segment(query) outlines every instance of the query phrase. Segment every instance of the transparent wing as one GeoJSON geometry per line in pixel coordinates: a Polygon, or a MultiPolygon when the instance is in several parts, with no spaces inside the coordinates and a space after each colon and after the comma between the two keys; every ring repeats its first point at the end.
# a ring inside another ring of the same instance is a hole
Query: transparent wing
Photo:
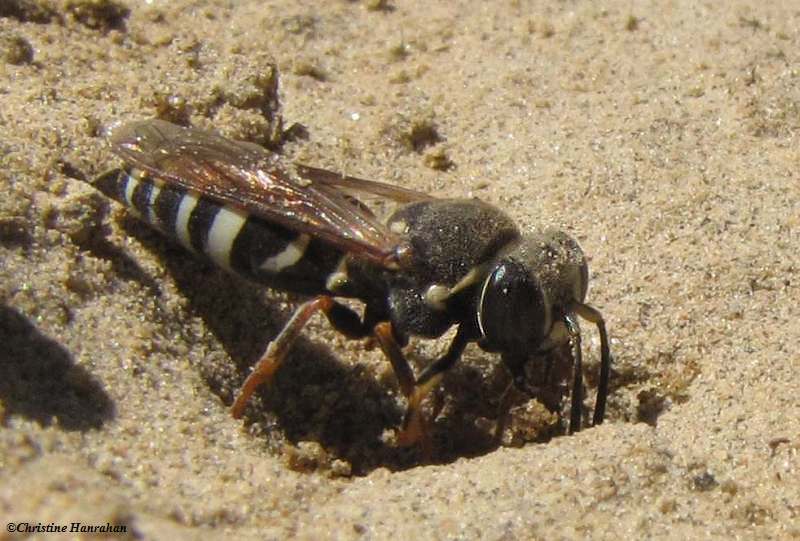
{"type": "Polygon", "coordinates": [[[405,202],[431,198],[424,194],[371,181],[343,176],[313,167],[287,164],[279,156],[251,143],[230,140],[198,129],[181,127],[161,120],[148,120],[123,125],[113,131],[111,138],[112,150],[129,164],[142,169],[166,182],[197,192],[221,202],[231,204],[264,219],[323,240],[338,248],[366,258],[389,268],[394,268],[407,258],[409,248],[400,236],[393,233],[364,206],[352,198],[360,192],[405,202]]]}
{"type": "Polygon", "coordinates": [[[340,174],[311,166],[296,164],[295,166],[300,174],[306,178],[344,191],[355,197],[364,194],[385,198],[400,203],[408,203],[434,199],[431,195],[420,192],[383,183],[340,174]]]}

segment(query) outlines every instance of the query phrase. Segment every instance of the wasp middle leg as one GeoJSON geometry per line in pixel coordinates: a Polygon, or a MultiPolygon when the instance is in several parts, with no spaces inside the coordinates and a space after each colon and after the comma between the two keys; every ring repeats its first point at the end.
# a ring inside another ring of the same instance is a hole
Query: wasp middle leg
{"type": "Polygon", "coordinates": [[[428,422],[422,411],[422,402],[439,384],[445,372],[451,368],[460,357],[470,340],[468,335],[461,326],[445,354],[430,365],[415,380],[413,372],[394,338],[390,322],[381,322],[375,328],[374,333],[384,353],[391,363],[398,380],[401,391],[407,399],[407,408],[398,437],[398,445],[405,446],[420,443],[426,456],[430,456],[431,442],[428,422]]]}

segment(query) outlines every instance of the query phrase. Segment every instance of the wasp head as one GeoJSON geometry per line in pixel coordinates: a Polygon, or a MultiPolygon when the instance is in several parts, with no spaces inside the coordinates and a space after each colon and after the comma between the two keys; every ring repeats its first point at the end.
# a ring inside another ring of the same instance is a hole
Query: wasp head
{"type": "MultiPolygon", "coordinates": [[[[554,330],[570,311],[570,305],[582,303],[586,295],[588,282],[588,268],[584,254],[575,240],[563,232],[551,229],[522,237],[500,256],[483,283],[478,301],[477,320],[481,336],[479,344],[484,350],[502,353],[507,364],[521,364],[533,355],[550,349],[562,341],[554,330]]],[[[514,373],[516,366],[509,366],[514,373]]]]}

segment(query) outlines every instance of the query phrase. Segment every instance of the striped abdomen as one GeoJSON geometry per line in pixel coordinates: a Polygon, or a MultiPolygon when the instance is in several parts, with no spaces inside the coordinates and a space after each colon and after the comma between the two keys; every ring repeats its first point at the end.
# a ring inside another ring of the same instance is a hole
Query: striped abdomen
{"type": "Polygon", "coordinates": [[[310,295],[324,292],[327,278],[339,265],[343,254],[318,240],[255,217],[238,208],[219,203],[198,193],[169,184],[138,169],[117,169],[104,174],[93,183],[98,190],[123,204],[140,218],[176,240],[191,251],[205,255],[222,268],[271,287],[310,295]]]}

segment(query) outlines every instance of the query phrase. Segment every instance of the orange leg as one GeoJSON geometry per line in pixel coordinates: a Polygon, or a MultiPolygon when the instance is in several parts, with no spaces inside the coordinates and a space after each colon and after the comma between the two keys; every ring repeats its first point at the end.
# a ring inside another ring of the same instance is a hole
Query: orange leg
{"type": "Polygon", "coordinates": [[[445,355],[427,367],[417,380],[393,334],[391,323],[387,321],[378,323],[371,329],[352,310],[323,294],[299,306],[289,321],[278,335],[268,346],[239,390],[231,409],[234,418],[241,418],[251,396],[260,385],[270,382],[304,327],[314,314],[321,311],[336,329],[351,338],[363,338],[371,333],[392,365],[402,393],[407,400],[407,408],[398,438],[398,445],[405,446],[420,443],[426,456],[430,456],[431,442],[427,420],[422,411],[422,402],[439,384],[444,374],[458,359],[469,341],[467,334],[460,329],[445,355]]]}
{"type": "Polygon", "coordinates": [[[234,418],[239,419],[243,415],[247,402],[259,385],[271,382],[272,378],[286,356],[291,346],[298,337],[303,328],[312,316],[318,311],[330,312],[334,304],[333,299],[327,296],[320,296],[301,305],[276,338],[268,344],[266,350],[254,367],[240,389],[232,406],[231,411],[234,418]]]}
{"type": "Polygon", "coordinates": [[[419,393],[415,385],[415,377],[412,370],[393,335],[391,322],[380,322],[375,326],[373,333],[384,354],[390,362],[396,375],[401,392],[407,400],[407,408],[402,427],[398,435],[398,446],[409,446],[418,442],[422,444],[424,454],[430,455],[430,438],[427,428],[427,424],[420,408],[424,394],[419,393]]]}
{"type": "Polygon", "coordinates": [[[508,424],[510,413],[510,411],[513,401],[512,395],[515,384],[511,381],[507,386],[501,397],[500,403],[498,409],[498,415],[493,438],[493,444],[497,446],[501,445],[503,437],[503,434],[508,424]]]}
{"type": "Polygon", "coordinates": [[[367,335],[369,331],[357,314],[347,307],[337,302],[329,296],[324,295],[315,298],[299,306],[290,320],[274,340],[270,342],[266,350],[254,367],[239,391],[231,410],[234,418],[241,418],[248,401],[259,385],[269,383],[285,358],[291,346],[311,317],[321,310],[334,327],[345,335],[351,338],[362,338],[367,335]]]}
{"type": "Polygon", "coordinates": [[[398,435],[398,445],[405,446],[421,443],[425,456],[429,456],[432,445],[429,427],[429,420],[426,419],[422,410],[422,402],[439,384],[445,372],[454,365],[463,352],[469,340],[468,335],[460,327],[453,341],[444,355],[426,368],[418,379],[414,379],[413,372],[393,336],[390,322],[384,322],[377,324],[373,332],[384,353],[391,363],[398,380],[401,391],[407,399],[407,407],[402,427],[398,435]]]}

